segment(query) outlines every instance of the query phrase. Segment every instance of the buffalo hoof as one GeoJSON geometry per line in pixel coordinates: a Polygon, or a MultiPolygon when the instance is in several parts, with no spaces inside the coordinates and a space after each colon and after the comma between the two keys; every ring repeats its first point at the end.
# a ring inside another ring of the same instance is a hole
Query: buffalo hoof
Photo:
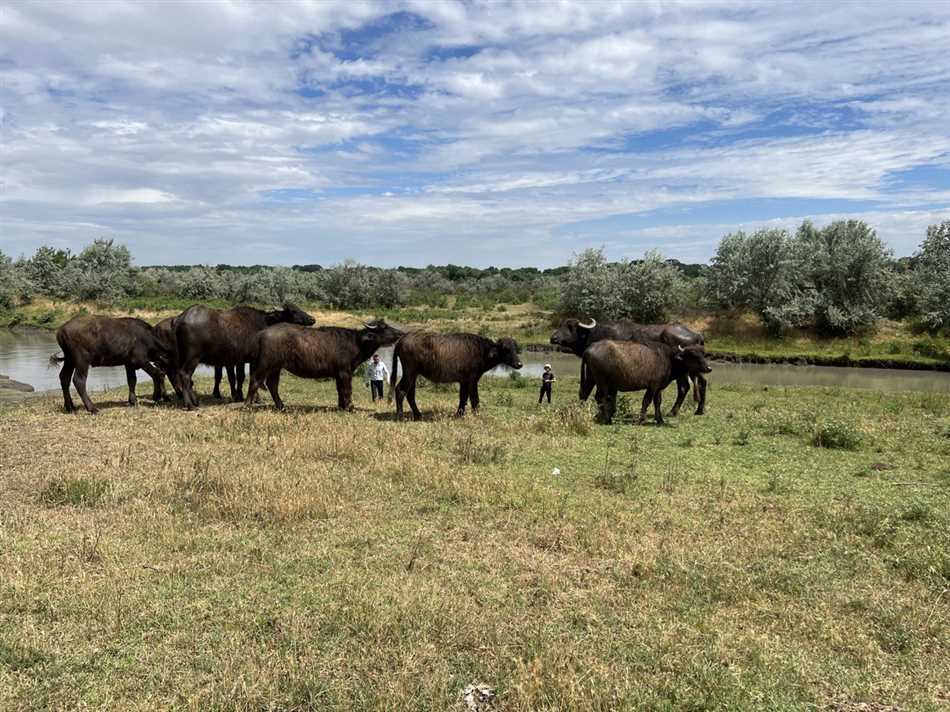
{"type": "Polygon", "coordinates": [[[705,414],[705,411],[701,409],[697,409],[699,410],[695,411],[694,415],[701,416],[705,414]]]}
{"type": "Polygon", "coordinates": [[[92,415],[98,415],[99,413],[99,409],[97,408],[93,408],[88,410],[88,412],[92,415]]]}
{"type": "Polygon", "coordinates": [[[223,400],[223,395],[219,392],[213,392],[212,394],[212,398],[216,400],[223,400]]]}

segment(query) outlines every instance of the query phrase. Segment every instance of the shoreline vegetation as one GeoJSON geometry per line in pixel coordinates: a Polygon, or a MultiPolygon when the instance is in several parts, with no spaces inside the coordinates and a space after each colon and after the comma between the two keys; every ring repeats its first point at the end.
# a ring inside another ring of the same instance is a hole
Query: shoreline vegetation
{"type": "Polygon", "coordinates": [[[374,407],[367,389],[355,389],[355,413],[337,413],[334,384],[286,377],[281,383],[288,410],[219,404],[205,398],[197,414],[170,405],[127,407],[124,387],[103,394],[100,415],[65,415],[57,392],[0,408],[0,486],[6,494],[0,539],[0,709],[456,709],[461,690],[477,681],[493,687],[507,710],[640,708],[774,710],[894,708],[937,712],[950,700],[950,512],[950,395],[881,393],[836,388],[721,386],[707,415],[682,414],[664,427],[631,425],[639,394],[624,396],[615,425],[595,425],[592,406],[576,403],[577,377],[559,377],[553,406],[538,407],[536,389],[522,380],[484,379],[481,414],[455,419],[456,389],[426,384],[422,422],[395,422],[389,406],[374,407]]]}
{"type": "MultiPolygon", "coordinates": [[[[780,337],[770,337],[761,321],[752,313],[717,315],[686,314],[672,317],[705,334],[707,352],[712,359],[739,363],[780,364],[878,368],[950,372],[950,338],[917,333],[905,322],[883,320],[874,334],[862,337],[821,338],[804,330],[791,331],[780,337]]],[[[498,304],[491,311],[480,307],[458,306],[451,299],[445,307],[411,307],[356,311],[327,309],[315,304],[300,304],[322,324],[357,326],[364,319],[380,316],[409,328],[425,328],[444,331],[470,331],[498,336],[511,335],[528,351],[553,352],[558,350],[547,341],[556,326],[555,312],[535,304],[498,304]]],[[[52,331],[79,313],[100,313],[116,316],[136,316],[152,323],[177,314],[192,304],[193,300],[141,299],[113,305],[37,299],[31,303],[0,312],[0,329],[52,331]]],[[[211,306],[226,308],[232,304],[213,300],[211,306]]]]}

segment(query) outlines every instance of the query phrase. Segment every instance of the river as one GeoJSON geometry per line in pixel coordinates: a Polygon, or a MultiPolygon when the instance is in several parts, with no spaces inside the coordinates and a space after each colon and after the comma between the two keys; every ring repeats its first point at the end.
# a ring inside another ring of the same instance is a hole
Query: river
{"type": "MultiPolygon", "coordinates": [[[[904,391],[950,393],[950,373],[888,369],[811,366],[797,366],[781,364],[741,364],[714,362],[709,379],[712,389],[717,384],[749,384],[775,386],[831,386],[882,391],[904,391]]],[[[0,329],[0,373],[18,381],[32,385],[38,391],[59,389],[58,367],[49,364],[49,356],[60,351],[53,333],[40,331],[15,331],[0,329]]],[[[576,375],[579,370],[579,359],[571,354],[526,352],[521,355],[525,365],[521,372],[526,378],[539,378],[544,363],[550,363],[556,374],[576,375]]],[[[125,385],[126,381],[124,368],[91,368],[88,387],[97,391],[125,385]]],[[[391,358],[391,348],[380,350],[380,355],[388,365],[391,358]]],[[[499,368],[488,375],[508,377],[508,369],[499,368]]],[[[211,369],[201,367],[201,375],[211,375],[211,369]]],[[[140,373],[140,383],[148,377],[140,373]]]]}

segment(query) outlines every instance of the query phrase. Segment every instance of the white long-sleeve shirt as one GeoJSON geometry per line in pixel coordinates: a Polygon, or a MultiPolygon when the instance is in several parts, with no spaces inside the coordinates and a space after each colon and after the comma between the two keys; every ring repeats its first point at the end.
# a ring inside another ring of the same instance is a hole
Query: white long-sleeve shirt
{"type": "Polygon", "coordinates": [[[386,381],[389,375],[389,371],[384,362],[381,359],[377,364],[370,360],[367,365],[367,381],[386,381]]]}

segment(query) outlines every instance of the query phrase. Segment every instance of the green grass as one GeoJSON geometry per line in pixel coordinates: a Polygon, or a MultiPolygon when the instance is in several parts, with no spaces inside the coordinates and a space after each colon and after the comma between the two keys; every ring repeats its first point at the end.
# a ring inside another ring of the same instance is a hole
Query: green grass
{"type": "Polygon", "coordinates": [[[454,420],[455,393],[421,388],[422,422],[397,422],[359,389],[355,413],[336,413],[332,386],[283,378],[287,412],[206,405],[195,413],[147,405],[130,410],[121,391],[93,397],[104,408],[99,416],[63,414],[57,397],[32,399],[0,410],[0,709],[453,709],[466,684],[483,681],[496,689],[506,709],[813,710],[841,700],[898,704],[913,710],[945,709],[950,667],[950,396],[926,394],[881,394],[837,389],[710,387],[707,416],[682,415],[667,427],[595,424],[589,411],[573,402],[577,384],[565,377],[556,385],[554,406],[537,407],[535,391],[505,379],[483,382],[481,415],[454,420]],[[813,447],[815,428],[832,421],[861,436],[852,449],[813,447]]]}

